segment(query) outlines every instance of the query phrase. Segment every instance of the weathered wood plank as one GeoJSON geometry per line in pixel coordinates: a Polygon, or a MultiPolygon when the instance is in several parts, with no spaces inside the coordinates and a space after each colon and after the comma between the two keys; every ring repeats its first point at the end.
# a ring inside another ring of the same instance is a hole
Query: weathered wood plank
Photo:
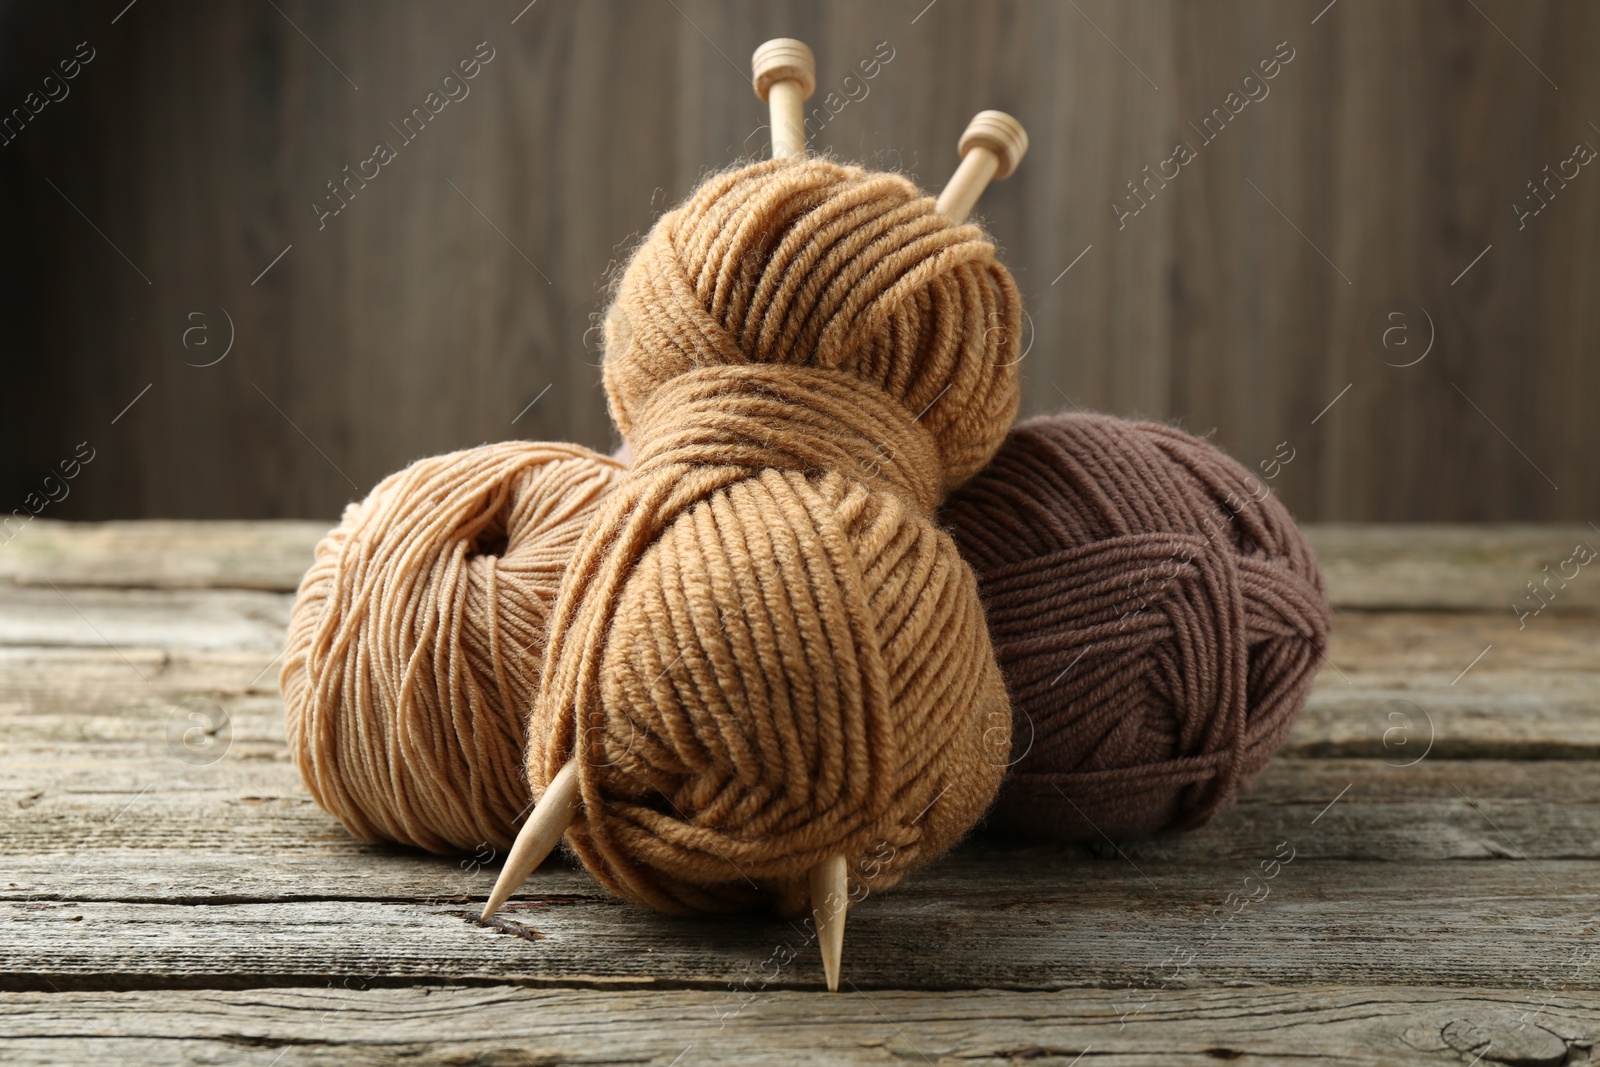
{"type": "Polygon", "coordinates": [[[249,757],[286,759],[283,703],[277,691],[278,651],[171,653],[159,649],[72,647],[0,647],[0,752],[17,751],[19,745],[44,758],[71,753],[55,746],[99,746],[102,754],[171,753],[175,739],[181,745],[181,734],[169,735],[169,728],[188,725],[191,710],[219,719],[225,713],[236,756],[247,745],[249,757]]]}
{"type": "Polygon", "coordinates": [[[1508,609],[1489,611],[1343,611],[1336,614],[1329,655],[1332,666],[1324,665],[1325,682],[1339,682],[1338,671],[1404,670],[1430,673],[1441,678],[1445,687],[1470,667],[1465,677],[1501,669],[1600,671],[1600,614],[1543,615],[1529,620],[1520,629],[1516,616],[1508,609]]]}
{"type": "MultiPolygon", "coordinates": [[[[1345,756],[1408,760],[1434,740],[1432,755],[1447,757],[1592,758],[1600,754],[1600,616],[1542,616],[1520,631],[1511,613],[1349,613],[1339,616],[1328,660],[1285,750],[1288,756],[1345,756]]],[[[282,643],[274,620],[287,609],[280,595],[244,592],[71,590],[69,596],[99,628],[99,634],[53,589],[0,589],[0,607],[8,594],[57,599],[43,621],[13,614],[6,621],[14,633],[38,643],[53,634],[85,642],[64,647],[0,646],[0,719],[9,743],[99,742],[165,744],[165,726],[187,708],[217,706],[230,717],[235,742],[282,742],[282,704],[276,694],[277,657],[282,643]],[[100,636],[114,635],[165,641],[167,647],[94,647],[100,636]],[[124,598],[154,598],[130,609],[124,598]],[[105,597],[85,606],[82,597],[105,597]]]]}
{"type": "MultiPolygon", "coordinates": [[[[1336,607],[1365,610],[1479,610],[1512,614],[1512,603],[1536,606],[1525,583],[1544,580],[1546,565],[1557,575],[1579,541],[1600,548],[1600,532],[1585,524],[1546,525],[1330,524],[1304,526],[1328,578],[1330,596],[1336,607]]],[[[333,521],[242,522],[147,521],[74,523],[37,519],[0,549],[0,583],[26,585],[246,589],[292,593],[308,565],[316,542],[333,521]]],[[[1600,611],[1600,583],[1584,567],[1569,582],[1551,582],[1547,613],[1600,611]]]]}
{"type": "Polygon", "coordinates": [[[730,1064],[784,1067],[926,1063],[986,1067],[1022,1062],[1063,1067],[1092,1052],[1092,1063],[1144,1067],[1248,1058],[1249,1063],[1349,1062],[1459,1065],[1484,1048],[1483,1063],[1551,1064],[1584,1060],[1600,1030],[1600,1007],[1594,996],[1518,988],[1464,989],[1346,986],[1155,991],[1135,997],[1112,991],[934,993],[915,991],[870,992],[550,990],[513,987],[366,988],[360,976],[318,987],[229,991],[93,993],[17,993],[0,996],[0,1054],[15,1066],[118,1061],[129,1065],[255,1062],[283,1067],[336,1062],[354,1067],[418,1064],[730,1064]]]}
{"type": "Polygon", "coordinates": [[[231,588],[280,592],[293,591],[312,560],[314,545],[334,522],[298,520],[201,522],[173,520],[116,521],[100,523],[75,523],[35,518],[0,548],[0,582],[22,585],[82,585],[127,588],[231,588]]]}
{"type": "MultiPolygon", "coordinates": [[[[1339,863],[1296,858],[1265,881],[1259,856],[1229,864],[1152,870],[1123,860],[1093,863],[1019,862],[1014,851],[981,874],[947,865],[926,869],[895,891],[869,897],[851,910],[851,978],[861,988],[1065,988],[1083,986],[1273,984],[1419,984],[1600,989],[1600,967],[1574,972],[1571,959],[1594,948],[1593,886],[1600,880],[1600,862],[1555,860],[1460,863],[1339,863]]],[[[474,905],[442,901],[326,901],[193,905],[87,901],[7,903],[8,921],[0,926],[1,987],[11,989],[240,988],[268,985],[321,985],[354,974],[405,983],[456,981],[721,987],[757,969],[776,952],[797,961],[772,980],[776,988],[816,988],[822,977],[806,926],[766,917],[676,919],[594,896],[562,894],[514,902],[501,915],[515,927],[477,925],[474,905]]],[[[1309,841],[1317,828],[1304,827],[1293,840],[1309,841]]]]}
{"type": "MultiPolygon", "coordinates": [[[[287,763],[230,759],[199,768],[156,757],[130,760],[101,752],[49,761],[27,755],[0,757],[0,850],[6,873],[0,900],[114,900],[159,903],[264,902],[307,899],[424,900],[443,896],[484,899],[499,858],[486,845],[476,857],[439,857],[356,841],[310,800],[287,763]]],[[[1046,845],[981,834],[940,863],[945,878],[982,880],[1016,864],[1019,849],[1043,877],[1069,880],[1081,864],[1133,862],[1154,879],[1173,867],[1230,867],[1273,852],[1278,841],[1292,841],[1299,859],[1399,862],[1496,859],[1600,859],[1600,767],[1590,762],[1426,762],[1403,770],[1372,760],[1277,761],[1235,807],[1198,832],[1110,843],[1046,845]]],[[[585,874],[556,867],[529,892],[600,896],[585,874]]]]}
{"type": "MultiPolygon", "coordinates": [[[[1508,610],[1487,612],[1349,611],[1337,614],[1325,672],[1391,668],[1435,672],[1448,683],[1469,666],[1473,673],[1504,668],[1600,671],[1600,615],[1547,615],[1529,619],[1524,627],[1508,610]]],[[[90,609],[101,609],[132,618],[134,628],[121,643],[122,662],[154,647],[176,654],[192,650],[217,660],[226,653],[206,631],[212,617],[238,616],[245,620],[287,617],[287,597],[248,592],[216,591],[107,590],[72,588],[8,589],[0,584],[0,610],[11,614],[0,634],[0,670],[20,669],[30,654],[18,651],[35,645],[42,650],[61,645],[88,648],[104,645],[89,623],[106,632],[106,620],[90,609]],[[62,642],[63,612],[77,623],[69,640],[62,642]],[[32,614],[38,604],[48,605],[51,611],[37,618],[32,614]],[[200,618],[191,620],[189,612],[197,605],[205,606],[200,618]]],[[[0,690],[12,683],[0,673],[0,690]]]]}
{"type": "Polygon", "coordinates": [[[116,706],[117,695],[141,688],[172,693],[212,693],[220,695],[278,695],[276,668],[281,650],[179,649],[124,646],[0,646],[0,697],[32,714],[66,713],[105,700],[107,709],[116,706]]]}
{"type": "MultiPolygon", "coordinates": [[[[0,754],[0,796],[34,795],[111,802],[133,796],[206,798],[234,796],[262,800],[303,798],[298,775],[282,752],[272,759],[240,759],[232,752],[212,765],[186,765],[164,753],[131,753],[117,745],[82,745],[63,750],[16,745],[0,754]]],[[[1313,803],[1354,783],[1355,793],[1385,800],[1430,800],[1452,795],[1450,783],[1456,783],[1478,798],[1511,799],[1580,805],[1599,799],[1575,794],[1599,768],[1589,766],[1590,761],[1455,761],[1430,759],[1410,767],[1376,760],[1331,758],[1310,760],[1280,759],[1272,763],[1240,797],[1240,805],[1313,803]]],[[[35,800],[20,806],[31,809],[35,800]]]]}
{"type": "Polygon", "coordinates": [[[1480,674],[1475,671],[1453,687],[1446,676],[1417,672],[1348,672],[1349,686],[1325,673],[1319,680],[1283,751],[1293,757],[1368,756],[1404,762],[1421,757],[1432,740],[1431,756],[1446,758],[1515,758],[1592,759],[1600,755],[1600,672],[1505,671],[1480,674]]]}
{"type": "Polygon", "coordinates": [[[0,585],[0,645],[24,645],[135,648],[139,647],[180,650],[261,651],[271,655],[282,648],[293,598],[290,594],[240,590],[170,590],[83,588],[0,585]]]}
{"type": "MultiPolygon", "coordinates": [[[[164,753],[129,752],[126,746],[110,744],[57,747],[12,746],[0,754],[0,798],[36,794],[40,799],[19,805],[31,809],[48,796],[54,801],[125,803],[135,795],[156,800],[209,802],[217,798],[241,798],[255,801],[308,800],[297,772],[282,751],[271,759],[240,759],[232,751],[212,765],[187,764],[164,753]]],[[[1239,805],[1322,804],[1349,785],[1351,801],[1365,798],[1374,802],[1429,802],[1455,796],[1452,782],[1476,799],[1528,801],[1578,807],[1600,802],[1600,792],[1588,795],[1589,775],[1600,774],[1593,761],[1471,760],[1428,759],[1410,767],[1369,758],[1277,759],[1239,796],[1239,805]]],[[[0,836],[9,829],[0,822],[0,836]]]]}
{"type": "MultiPolygon", "coordinates": [[[[1587,524],[1554,525],[1488,524],[1483,525],[1419,524],[1374,525],[1329,523],[1306,525],[1305,531],[1321,563],[1335,607],[1353,609],[1499,610],[1510,614],[1513,602],[1539,606],[1527,590],[1527,582],[1541,583],[1547,574],[1562,575],[1562,563],[1572,558],[1575,545],[1583,543],[1600,552],[1600,531],[1587,524]]],[[[1600,574],[1575,563],[1564,568],[1571,581],[1551,581],[1547,612],[1600,611],[1600,574]]]]}
{"type": "MultiPolygon", "coordinates": [[[[1282,751],[1289,758],[1340,756],[1408,761],[1421,754],[1433,739],[1432,757],[1577,759],[1600,757],[1600,673],[1496,672],[1470,676],[1453,688],[1442,675],[1431,678],[1405,673],[1374,675],[1347,671],[1349,686],[1326,673],[1318,683],[1282,751]]],[[[0,690],[0,715],[9,745],[45,746],[69,743],[115,743],[159,750],[168,746],[167,727],[193,709],[223,708],[229,719],[235,745],[247,743],[282,747],[282,702],[276,695],[192,689],[143,683],[125,664],[105,662],[106,674],[119,679],[102,689],[81,677],[58,693],[0,690]]],[[[273,677],[268,654],[256,661],[273,677]]],[[[269,754],[262,749],[251,749],[257,759],[269,754]]]]}
{"type": "Polygon", "coordinates": [[[1326,662],[1307,705],[1284,749],[1295,756],[1368,755],[1404,763],[1424,752],[1447,758],[1593,758],[1600,754],[1600,616],[1543,615],[1521,623],[1508,612],[1340,612],[1326,662]]]}

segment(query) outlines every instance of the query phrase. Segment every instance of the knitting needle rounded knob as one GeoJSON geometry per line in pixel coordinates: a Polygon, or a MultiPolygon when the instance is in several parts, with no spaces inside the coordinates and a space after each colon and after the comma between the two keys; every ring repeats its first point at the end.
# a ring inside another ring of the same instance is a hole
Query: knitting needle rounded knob
{"type": "Polygon", "coordinates": [[[1013,172],[1027,151],[1029,139],[1024,128],[1015,118],[1001,111],[987,110],[978,113],[969,123],[958,144],[962,162],[936,201],[936,210],[954,222],[964,222],[989,181],[1006,178],[1013,172]]]}
{"type": "Polygon", "coordinates": [[[555,847],[576,816],[579,804],[577,764],[575,759],[567,762],[552,780],[516,838],[481,916],[482,921],[489,919],[522,884],[555,847]]]}
{"type": "Polygon", "coordinates": [[[837,992],[841,967],[844,931],[849,901],[848,894],[847,864],[844,855],[835,855],[825,860],[810,872],[809,883],[814,923],[817,931],[827,985],[830,992],[837,992]]]}
{"type": "Polygon", "coordinates": [[[753,86],[756,94],[769,104],[773,159],[802,157],[806,151],[803,104],[815,90],[815,62],[811,50],[802,42],[788,37],[766,41],[756,49],[752,57],[753,86]]]}

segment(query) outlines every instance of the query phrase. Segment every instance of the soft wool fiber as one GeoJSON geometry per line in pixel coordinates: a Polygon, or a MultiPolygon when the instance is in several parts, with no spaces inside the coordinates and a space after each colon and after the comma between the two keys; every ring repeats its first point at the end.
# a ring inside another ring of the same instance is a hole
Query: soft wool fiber
{"type": "Polygon", "coordinates": [[[1071,839],[1114,838],[1201,825],[1232,800],[1279,748],[1303,705],[1326,648],[1332,619],[1316,559],[1286,510],[1261,481],[1214,446],[1171,427],[1094,415],[1066,415],[1026,421],[1012,433],[990,466],[950,500],[941,516],[977,572],[995,645],[1014,701],[1014,762],[991,821],[1019,833],[1071,839]]]}
{"type": "Polygon", "coordinates": [[[539,685],[547,615],[568,562],[600,500],[621,480],[620,464],[576,446],[508,442],[426,459],[384,480],[320,542],[293,609],[281,678],[290,747],[311,795],[358,836],[445,851],[509,844],[530,800],[522,772],[526,715],[539,685]]]}
{"type": "Polygon", "coordinates": [[[981,816],[995,795],[1009,748],[1010,711],[969,568],[931,517],[947,491],[979,471],[1001,442],[1017,407],[1016,356],[1021,307],[1014,284],[977,227],[952,225],[904,178],[816,160],[764,162],[714,176],[656,225],[628,264],[607,320],[605,382],[613,416],[636,452],[633,466],[587,527],[551,618],[544,679],[531,722],[528,777],[539,793],[568,759],[577,758],[583,812],[567,837],[587,868],[611,890],[664,911],[724,910],[766,901],[793,912],[807,903],[806,872],[829,855],[844,854],[853,886],[883,888],[946,849],[981,816]]]}

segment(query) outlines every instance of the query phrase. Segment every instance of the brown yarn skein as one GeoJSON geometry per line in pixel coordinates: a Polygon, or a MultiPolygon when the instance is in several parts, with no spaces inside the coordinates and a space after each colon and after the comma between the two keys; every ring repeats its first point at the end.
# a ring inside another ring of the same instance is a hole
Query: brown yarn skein
{"type": "Polygon", "coordinates": [[[292,612],[282,675],[290,750],[314,799],[368,841],[389,840],[442,852],[510,843],[530,798],[523,769],[526,716],[539,685],[547,616],[580,537],[604,496],[621,480],[622,465],[577,446],[507,442],[425,459],[385,479],[319,543],[292,612]]]}
{"type": "Polygon", "coordinates": [[[990,823],[1003,829],[1065,839],[1115,838],[1201,825],[1225,806],[1267,763],[1290,731],[1324,656],[1333,619],[1314,554],[1282,504],[1263,482],[1213,445],[1171,427],[1093,414],[1030,419],[1014,430],[990,466],[950,500],[941,516],[978,574],[992,635],[1014,704],[1014,762],[990,823]]]}
{"type": "Polygon", "coordinates": [[[634,465],[589,526],[551,619],[545,679],[533,716],[527,770],[536,793],[575,757],[582,805],[567,838],[588,869],[609,889],[666,912],[720,911],[769,901],[792,913],[807,904],[806,873],[829,855],[845,855],[854,887],[883,888],[952,845],[990,806],[1009,750],[1010,712],[970,570],[931,517],[946,492],[980,469],[1000,443],[1017,407],[1016,354],[1021,312],[1016,287],[978,227],[951,224],[907,179],[814,159],[756,163],[710,177],[684,204],[662,217],[628,264],[608,318],[604,378],[614,418],[635,450],[634,465]]]}

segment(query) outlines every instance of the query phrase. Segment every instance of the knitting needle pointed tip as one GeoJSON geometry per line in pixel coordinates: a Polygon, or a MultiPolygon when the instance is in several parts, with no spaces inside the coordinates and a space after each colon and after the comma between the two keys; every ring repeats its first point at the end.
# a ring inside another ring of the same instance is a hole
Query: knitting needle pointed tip
{"type": "Polygon", "coordinates": [[[826,859],[810,872],[809,881],[813,914],[829,992],[837,992],[840,976],[845,925],[849,902],[847,879],[847,865],[844,855],[835,855],[826,859]]]}
{"type": "Polygon", "coordinates": [[[936,211],[955,222],[964,222],[989,181],[1009,177],[1028,150],[1028,136],[1020,122],[1002,111],[984,110],[973,117],[957,144],[962,161],[936,202],[936,211]]]}
{"type": "Polygon", "coordinates": [[[576,815],[578,804],[578,781],[576,760],[569,760],[551,781],[516,838],[480,918],[487,921],[523,883],[556,846],[576,815]]]}
{"type": "Polygon", "coordinates": [[[807,148],[802,104],[815,90],[815,60],[809,47],[797,39],[778,38],[763,42],[752,55],[752,84],[756,94],[769,104],[772,150],[772,158],[779,159],[803,157],[807,148]]]}

